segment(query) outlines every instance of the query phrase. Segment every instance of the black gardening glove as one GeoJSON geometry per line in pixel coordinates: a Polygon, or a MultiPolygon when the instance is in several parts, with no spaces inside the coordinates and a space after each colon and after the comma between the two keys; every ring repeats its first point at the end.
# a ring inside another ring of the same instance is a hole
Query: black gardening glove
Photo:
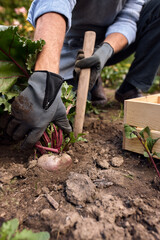
{"type": "Polygon", "coordinates": [[[16,98],[12,104],[11,110],[11,114],[13,118],[9,123],[7,127],[7,133],[12,136],[14,140],[21,140],[25,138],[21,148],[29,148],[34,146],[34,145],[40,138],[50,122],[53,122],[59,127],[67,133],[71,132],[71,127],[68,121],[66,114],[66,110],[64,105],[61,99],[61,86],[64,80],[58,75],[50,72],[44,71],[35,71],[29,79],[28,83],[28,87],[16,98]]]}
{"type": "MultiPolygon", "coordinates": [[[[108,43],[104,42],[101,46],[99,46],[91,57],[85,58],[84,59],[84,54],[83,50],[80,50],[78,53],[75,65],[75,70],[74,68],[75,74],[77,74],[79,77],[80,69],[88,68],[91,68],[91,75],[90,79],[89,90],[91,90],[95,84],[101,73],[101,71],[110,57],[113,55],[114,51],[112,47],[108,43]]],[[[77,79],[77,76],[76,77],[77,79]]]]}

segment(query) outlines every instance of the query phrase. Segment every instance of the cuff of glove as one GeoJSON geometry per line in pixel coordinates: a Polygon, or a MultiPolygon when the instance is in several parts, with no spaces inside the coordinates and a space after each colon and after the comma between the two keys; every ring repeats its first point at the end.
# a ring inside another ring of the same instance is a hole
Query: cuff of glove
{"type": "Polygon", "coordinates": [[[43,109],[47,110],[52,104],[56,97],[64,81],[64,79],[59,75],[51,72],[45,71],[34,71],[34,72],[31,76],[29,82],[30,85],[31,83],[36,81],[38,85],[38,89],[40,87],[44,89],[44,96],[43,105],[43,109]]]}
{"type": "Polygon", "coordinates": [[[103,42],[101,45],[105,47],[105,50],[106,48],[109,53],[110,51],[110,56],[111,58],[114,53],[114,50],[112,46],[107,42],[103,42]]]}
{"type": "Polygon", "coordinates": [[[106,42],[103,42],[99,47],[95,53],[95,55],[99,56],[100,61],[101,65],[101,68],[102,70],[108,60],[114,53],[114,51],[110,44],[106,42]]]}

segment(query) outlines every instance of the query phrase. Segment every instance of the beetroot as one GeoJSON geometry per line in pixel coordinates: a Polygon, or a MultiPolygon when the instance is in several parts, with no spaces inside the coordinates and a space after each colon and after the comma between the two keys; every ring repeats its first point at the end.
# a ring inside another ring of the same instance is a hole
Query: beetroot
{"type": "Polygon", "coordinates": [[[69,157],[71,156],[65,153],[61,153],[63,154],[45,154],[41,156],[38,160],[38,166],[39,166],[46,170],[51,172],[56,171],[63,170],[67,168],[71,165],[72,161],[71,157],[69,157]]]}

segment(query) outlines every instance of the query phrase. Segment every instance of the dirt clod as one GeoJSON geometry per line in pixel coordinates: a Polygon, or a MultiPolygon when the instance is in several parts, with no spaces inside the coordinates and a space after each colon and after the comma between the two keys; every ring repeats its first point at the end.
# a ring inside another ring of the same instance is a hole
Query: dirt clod
{"type": "Polygon", "coordinates": [[[96,161],[97,165],[103,169],[108,169],[110,166],[109,161],[108,163],[107,159],[100,159],[99,157],[96,161]]]}
{"type": "Polygon", "coordinates": [[[113,182],[116,185],[123,186],[125,181],[127,180],[122,172],[117,171],[112,169],[107,169],[109,170],[101,170],[103,171],[99,172],[99,176],[103,178],[109,182],[113,182]]]}
{"type": "Polygon", "coordinates": [[[68,201],[76,205],[80,205],[84,206],[86,202],[92,202],[95,194],[95,186],[92,182],[90,178],[86,175],[85,174],[71,173],[67,181],[66,182],[66,193],[68,201]]]}
{"type": "Polygon", "coordinates": [[[74,237],[74,239],[85,240],[96,240],[101,239],[101,231],[100,231],[102,227],[102,225],[93,219],[91,218],[84,218],[86,219],[81,219],[76,225],[76,229],[73,233],[74,237]]]}
{"type": "Polygon", "coordinates": [[[118,157],[120,156],[116,157],[113,157],[111,160],[111,165],[114,167],[119,167],[123,164],[124,160],[123,157],[118,157]]]}

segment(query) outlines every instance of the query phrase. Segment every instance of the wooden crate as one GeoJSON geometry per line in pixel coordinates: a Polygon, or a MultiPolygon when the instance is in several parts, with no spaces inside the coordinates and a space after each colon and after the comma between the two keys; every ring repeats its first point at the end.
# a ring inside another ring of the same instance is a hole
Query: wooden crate
{"type": "MultiPolygon", "coordinates": [[[[153,94],[155,95],[151,95],[143,97],[127,100],[125,101],[124,106],[124,124],[129,124],[127,125],[135,126],[137,129],[139,131],[146,127],[147,125],[150,129],[152,138],[156,138],[160,137],[160,94],[153,94]]],[[[123,134],[123,149],[131,151],[138,153],[143,154],[144,150],[143,147],[137,138],[132,139],[128,139],[126,138],[124,132],[123,134]]],[[[160,152],[160,140],[158,140],[154,147],[153,151],[160,152]]]]}

